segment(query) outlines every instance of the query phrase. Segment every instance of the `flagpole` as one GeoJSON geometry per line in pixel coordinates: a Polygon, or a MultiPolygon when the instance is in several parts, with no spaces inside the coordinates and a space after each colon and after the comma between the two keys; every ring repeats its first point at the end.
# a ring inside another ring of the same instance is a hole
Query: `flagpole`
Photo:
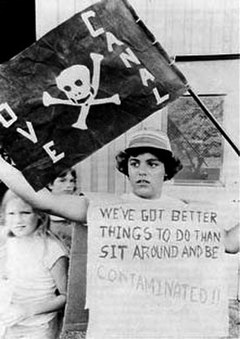
{"type": "MultiPolygon", "coordinates": [[[[175,72],[177,72],[179,77],[183,78],[182,77],[181,71],[180,73],[177,67],[176,69],[174,65],[176,60],[172,60],[162,47],[159,42],[155,39],[154,35],[148,29],[145,25],[144,23],[139,17],[133,8],[129,3],[128,0],[123,0],[123,1],[127,7],[128,7],[132,14],[136,22],[137,23],[142,27],[144,31],[152,42],[152,44],[156,46],[156,47],[168,62],[171,67],[174,67],[175,72]]],[[[223,136],[229,143],[238,155],[239,157],[240,155],[240,151],[227,134],[223,129],[215,118],[209,111],[202,101],[200,99],[189,86],[186,82],[188,90],[189,93],[202,109],[215,126],[221,133],[223,136]]],[[[183,79],[184,82],[187,79],[183,79]]]]}
{"type": "Polygon", "coordinates": [[[227,134],[215,118],[207,108],[196,93],[190,88],[189,87],[188,91],[195,101],[196,101],[203,111],[212,122],[215,126],[221,133],[223,136],[229,143],[238,155],[239,157],[240,155],[240,151],[227,134]]]}

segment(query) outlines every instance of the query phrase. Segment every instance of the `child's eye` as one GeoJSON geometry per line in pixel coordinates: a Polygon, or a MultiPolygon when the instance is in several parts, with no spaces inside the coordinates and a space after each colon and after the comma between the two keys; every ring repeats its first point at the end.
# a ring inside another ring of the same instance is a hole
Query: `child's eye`
{"type": "Polygon", "coordinates": [[[159,166],[159,163],[157,162],[150,162],[149,165],[150,167],[154,168],[159,166]]]}
{"type": "Polygon", "coordinates": [[[136,169],[139,165],[140,164],[136,161],[130,161],[130,166],[132,167],[136,167],[136,169]]]}

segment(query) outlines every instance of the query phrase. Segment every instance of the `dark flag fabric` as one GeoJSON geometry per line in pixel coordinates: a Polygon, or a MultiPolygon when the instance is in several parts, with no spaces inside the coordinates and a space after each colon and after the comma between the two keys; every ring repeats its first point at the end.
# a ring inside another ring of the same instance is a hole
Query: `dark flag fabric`
{"type": "Polygon", "coordinates": [[[188,87],[186,79],[151,33],[146,27],[126,0],[103,0],[78,13],[54,29],[16,56],[0,66],[0,144],[33,187],[38,190],[45,186],[63,170],[79,162],[144,119],[187,91],[188,87]]]}

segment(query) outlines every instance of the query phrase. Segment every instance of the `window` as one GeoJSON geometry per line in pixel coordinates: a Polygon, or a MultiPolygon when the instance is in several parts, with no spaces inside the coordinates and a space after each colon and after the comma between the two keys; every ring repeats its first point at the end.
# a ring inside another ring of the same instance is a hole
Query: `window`
{"type": "MultiPolygon", "coordinates": [[[[172,146],[174,152],[181,160],[184,167],[175,177],[175,182],[217,183],[220,179],[223,155],[223,140],[220,133],[191,96],[183,96],[168,106],[168,117],[167,130],[172,146]]],[[[205,105],[217,120],[222,127],[223,115],[224,95],[208,95],[200,97],[205,105]]]]}

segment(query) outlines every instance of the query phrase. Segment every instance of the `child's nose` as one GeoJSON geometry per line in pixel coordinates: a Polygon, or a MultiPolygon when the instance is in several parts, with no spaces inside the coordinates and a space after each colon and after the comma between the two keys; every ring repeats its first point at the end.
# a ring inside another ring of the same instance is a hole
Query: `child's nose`
{"type": "Polygon", "coordinates": [[[139,174],[144,175],[147,173],[147,166],[145,164],[141,164],[138,169],[139,170],[139,174]]]}
{"type": "Polygon", "coordinates": [[[21,223],[23,221],[23,217],[22,214],[18,213],[15,215],[15,222],[17,223],[21,223]]]}

